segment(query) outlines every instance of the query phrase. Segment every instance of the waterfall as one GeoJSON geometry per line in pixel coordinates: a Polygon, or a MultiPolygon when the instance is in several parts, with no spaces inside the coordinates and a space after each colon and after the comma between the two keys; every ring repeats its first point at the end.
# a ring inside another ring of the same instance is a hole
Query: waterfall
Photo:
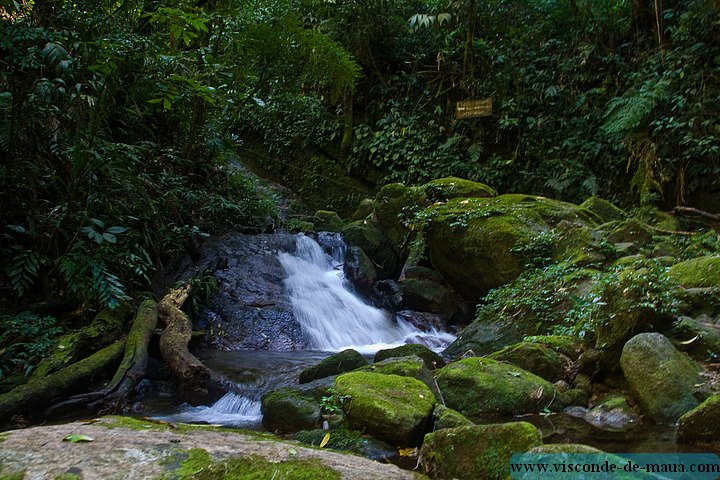
{"type": "Polygon", "coordinates": [[[279,259],[287,275],[284,283],[290,297],[294,315],[311,340],[314,349],[328,351],[338,351],[348,348],[353,348],[363,353],[367,353],[408,343],[408,338],[426,335],[411,324],[401,319],[393,319],[389,313],[366,303],[350,289],[339,266],[344,256],[344,250],[333,249],[335,258],[326,254],[317,242],[305,235],[296,236],[296,247],[293,253],[284,252],[279,254],[279,259]]]}

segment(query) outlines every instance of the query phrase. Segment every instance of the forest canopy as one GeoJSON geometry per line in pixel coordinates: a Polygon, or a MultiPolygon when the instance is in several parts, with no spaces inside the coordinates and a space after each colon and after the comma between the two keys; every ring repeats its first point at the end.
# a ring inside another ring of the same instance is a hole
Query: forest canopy
{"type": "Polygon", "coordinates": [[[362,196],[363,189],[332,195],[323,193],[329,178],[354,178],[370,189],[395,181],[412,184],[450,175],[486,182],[501,192],[525,192],[579,202],[594,193],[628,206],[698,206],[713,211],[720,209],[720,19],[718,1],[576,0],[322,0],[184,1],[2,0],[0,7],[0,197],[0,256],[3,260],[0,293],[1,309],[11,315],[25,305],[57,298],[88,307],[115,307],[149,286],[155,272],[183,251],[184,242],[230,229],[259,232],[277,220],[277,204],[237,167],[238,158],[252,163],[308,198],[312,206],[346,210],[362,196]],[[490,116],[456,119],[457,101],[487,99],[493,107],[490,116]]]}

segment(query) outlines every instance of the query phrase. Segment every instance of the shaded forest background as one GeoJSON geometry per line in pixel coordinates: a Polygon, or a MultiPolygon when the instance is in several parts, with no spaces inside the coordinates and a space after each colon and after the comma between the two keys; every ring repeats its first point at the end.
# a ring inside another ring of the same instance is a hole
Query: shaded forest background
{"type": "Polygon", "coordinates": [[[28,375],[59,333],[100,309],[142,299],[155,274],[200,238],[231,229],[259,231],[280,220],[277,200],[263,191],[236,164],[248,164],[294,189],[314,208],[329,208],[348,215],[360,200],[387,182],[416,183],[451,175],[484,182],[503,192],[526,192],[577,202],[596,194],[629,207],[668,209],[681,204],[720,212],[720,4],[710,0],[498,0],[416,1],[382,0],[123,1],[1,0],[0,63],[0,260],[0,377],[28,375]],[[493,115],[460,121],[454,117],[457,100],[491,98],[493,115]],[[75,310],[76,314],[60,318],[54,309],[75,310]]]}

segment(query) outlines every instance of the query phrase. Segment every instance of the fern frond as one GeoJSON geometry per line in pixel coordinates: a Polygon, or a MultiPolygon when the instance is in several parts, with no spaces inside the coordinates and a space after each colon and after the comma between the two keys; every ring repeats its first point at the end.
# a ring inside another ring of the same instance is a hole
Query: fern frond
{"type": "Polygon", "coordinates": [[[35,282],[39,276],[41,265],[45,263],[45,258],[36,252],[29,250],[25,250],[13,258],[9,263],[6,268],[7,273],[11,281],[12,286],[19,296],[23,296],[26,292],[35,282]]]}
{"type": "Polygon", "coordinates": [[[106,270],[104,266],[100,265],[93,265],[92,270],[92,288],[98,300],[103,304],[112,309],[118,306],[121,302],[132,299],[125,293],[125,287],[117,277],[106,270]]]}

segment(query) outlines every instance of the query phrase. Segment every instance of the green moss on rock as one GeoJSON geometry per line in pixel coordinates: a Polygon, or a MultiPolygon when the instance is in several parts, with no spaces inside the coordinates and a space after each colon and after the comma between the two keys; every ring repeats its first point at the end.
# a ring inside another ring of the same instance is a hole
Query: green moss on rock
{"type": "Polygon", "coordinates": [[[715,288],[720,289],[720,256],[704,256],[677,263],[670,268],[669,273],[671,280],[684,287],[689,288],[715,288]]]}
{"type": "Polygon", "coordinates": [[[572,360],[576,360],[586,349],[586,347],[580,338],[567,335],[539,335],[533,336],[525,337],[524,341],[527,342],[537,343],[545,346],[557,352],[566,356],[572,360]]]}
{"type": "Polygon", "coordinates": [[[514,422],[510,423],[470,426],[439,430],[426,436],[420,454],[421,462],[426,472],[436,478],[479,479],[506,479],[509,475],[509,462],[513,453],[523,452],[542,444],[542,437],[537,428],[526,422],[514,422]]]}
{"type": "Polygon", "coordinates": [[[678,431],[677,436],[678,442],[694,444],[704,444],[716,449],[720,449],[720,395],[714,395],[692,410],[687,412],[681,416],[678,422],[678,431]]]}
{"type": "Polygon", "coordinates": [[[693,394],[696,383],[700,383],[698,366],[686,355],[678,351],[666,337],[659,333],[642,333],[629,340],[623,348],[620,360],[620,365],[634,397],[646,415],[654,420],[662,422],[674,422],[682,415],[699,405],[693,394]]]}
{"type": "Polygon", "coordinates": [[[561,222],[566,222],[566,235],[571,235],[572,227],[580,230],[596,224],[597,217],[592,213],[575,205],[539,197],[515,194],[508,194],[489,199],[481,198],[452,199],[443,204],[436,204],[426,209],[426,216],[432,220],[427,228],[426,237],[430,261],[435,269],[440,271],[453,288],[468,299],[475,300],[492,289],[516,279],[524,269],[523,251],[541,235],[550,231],[561,222]]]}
{"type": "Polygon", "coordinates": [[[190,477],[195,480],[266,480],[270,479],[315,480],[340,480],[342,477],[340,473],[325,465],[318,459],[300,460],[292,460],[277,462],[271,462],[259,456],[251,456],[246,458],[236,458],[221,461],[207,467],[190,477]]]}
{"type": "Polygon", "coordinates": [[[290,388],[282,388],[267,393],[262,399],[263,426],[272,431],[277,431],[285,433],[290,433],[315,428],[320,422],[320,404],[310,396],[290,388]]]}
{"type": "Polygon", "coordinates": [[[528,453],[549,453],[553,454],[558,453],[589,453],[587,454],[603,453],[603,451],[591,446],[582,444],[566,443],[561,444],[546,444],[532,448],[528,453]]]}
{"type": "Polygon", "coordinates": [[[547,408],[553,411],[559,411],[567,405],[567,400],[551,383],[518,367],[487,358],[473,357],[454,362],[437,371],[436,380],[447,406],[455,409],[472,419],[477,419],[489,415],[498,415],[513,416],[542,411],[547,408]]]}
{"type": "Polygon", "coordinates": [[[569,358],[540,343],[526,342],[522,342],[517,344],[509,346],[488,356],[488,358],[513,364],[523,369],[533,373],[553,383],[557,381],[566,379],[571,371],[571,362],[569,358]]]}
{"type": "Polygon", "coordinates": [[[473,422],[459,412],[440,404],[437,404],[433,413],[434,427],[435,431],[443,429],[454,428],[474,425],[474,422],[473,422]]]}
{"type": "Polygon", "coordinates": [[[342,406],[351,428],[363,430],[377,438],[399,446],[408,446],[419,445],[428,426],[435,403],[435,398],[431,390],[422,382],[414,378],[366,372],[352,372],[341,375],[336,379],[335,388],[340,395],[350,396],[342,406]]]}
{"type": "Polygon", "coordinates": [[[615,220],[623,220],[627,218],[627,213],[610,202],[597,196],[591,196],[584,201],[580,206],[594,213],[601,218],[603,222],[607,222],[615,220]]]}
{"type": "Polygon", "coordinates": [[[473,197],[480,198],[484,198],[495,197],[497,194],[495,190],[489,186],[485,184],[456,177],[445,177],[447,178],[436,179],[429,182],[422,186],[430,202],[443,202],[455,198],[469,198],[473,197]]]}
{"type": "Polygon", "coordinates": [[[308,383],[314,380],[327,377],[354,370],[368,364],[367,360],[359,353],[352,349],[347,349],[338,353],[332,355],[324,359],[314,366],[306,369],[302,371],[299,377],[299,383],[303,384],[308,383]]]}
{"type": "Polygon", "coordinates": [[[394,278],[401,267],[399,253],[395,251],[392,243],[381,229],[376,220],[370,218],[352,222],[345,226],[342,230],[343,235],[347,243],[359,247],[372,260],[376,267],[377,273],[380,279],[394,278]]]}
{"type": "Polygon", "coordinates": [[[374,360],[376,363],[393,357],[404,357],[414,355],[422,358],[428,368],[432,370],[445,366],[445,362],[442,357],[425,346],[420,344],[407,344],[395,348],[379,350],[375,355],[374,360]]]}
{"type": "Polygon", "coordinates": [[[313,219],[313,223],[316,231],[320,231],[337,232],[341,231],[345,224],[344,222],[335,211],[319,210],[315,212],[313,219]]]}
{"type": "Polygon", "coordinates": [[[414,218],[416,213],[424,208],[427,204],[425,194],[421,188],[415,187],[408,187],[398,183],[386,185],[379,191],[373,204],[373,212],[379,226],[387,236],[394,251],[400,254],[405,248],[410,231],[408,225],[414,218]]]}

